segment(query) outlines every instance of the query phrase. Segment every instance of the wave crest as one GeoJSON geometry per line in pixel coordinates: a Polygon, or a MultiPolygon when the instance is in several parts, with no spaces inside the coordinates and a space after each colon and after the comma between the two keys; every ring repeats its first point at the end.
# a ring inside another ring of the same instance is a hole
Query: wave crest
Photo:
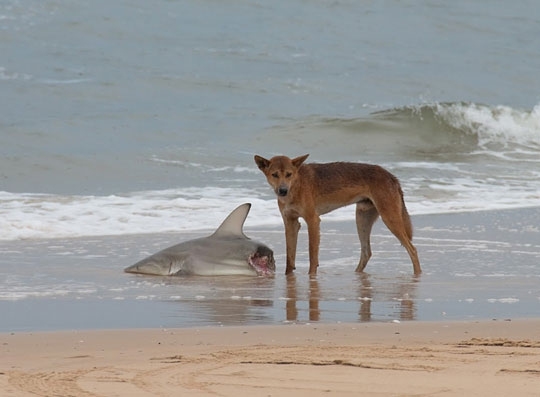
{"type": "Polygon", "coordinates": [[[540,147],[540,103],[529,111],[516,109],[506,106],[490,106],[466,103],[451,103],[433,105],[435,116],[439,118],[447,125],[466,134],[474,134],[478,139],[478,145],[484,147],[494,143],[502,145],[515,144],[526,146],[535,146],[540,147]]]}
{"type": "Polygon", "coordinates": [[[535,157],[540,153],[540,103],[531,110],[523,110],[501,105],[493,106],[463,102],[413,105],[379,111],[364,117],[348,119],[344,118],[321,119],[306,123],[302,123],[298,129],[292,129],[295,135],[309,127],[310,139],[320,135],[334,138],[336,133],[352,136],[354,140],[343,139],[337,142],[333,139],[333,145],[344,143],[343,151],[346,152],[354,142],[367,152],[396,153],[415,153],[422,155],[445,153],[462,153],[481,152],[497,156],[510,153],[535,157]]]}

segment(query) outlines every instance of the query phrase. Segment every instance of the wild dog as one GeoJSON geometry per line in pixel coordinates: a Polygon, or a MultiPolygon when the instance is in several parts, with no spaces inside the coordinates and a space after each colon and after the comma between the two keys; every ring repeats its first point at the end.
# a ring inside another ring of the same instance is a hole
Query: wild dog
{"type": "Polygon", "coordinates": [[[308,227],[310,274],[316,274],[319,263],[320,228],[320,216],[341,207],[356,203],[356,220],[357,230],[361,245],[361,255],[356,271],[363,272],[371,255],[370,236],[373,225],[380,215],[384,223],[406,249],[412,262],[414,274],[421,274],[421,269],[416,249],[412,243],[413,234],[411,221],[404,202],[403,193],[398,179],[388,171],[378,165],[344,162],[322,163],[304,163],[309,154],[292,159],[286,156],[276,156],[268,160],[258,155],[254,156],[255,163],[264,174],[277,196],[278,206],[284,222],[286,242],[286,274],[292,273],[295,267],[298,232],[300,228],[299,217],[304,219],[308,227]]]}

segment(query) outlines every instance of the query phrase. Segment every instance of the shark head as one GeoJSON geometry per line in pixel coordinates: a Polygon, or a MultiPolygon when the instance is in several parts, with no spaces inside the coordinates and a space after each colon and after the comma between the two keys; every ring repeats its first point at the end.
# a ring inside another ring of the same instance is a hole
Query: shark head
{"type": "Polygon", "coordinates": [[[264,245],[259,245],[258,249],[253,254],[248,257],[248,263],[255,271],[258,275],[269,276],[275,274],[275,261],[273,255],[273,251],[264,245]]]}
{"type": "Polygon", "coordinates": [[[275,271],[275,263],[272,250],[264,244],[249,239],[243,232],[243,226],[252,204],[246,203],[238,207],[226,218],[212,235],[184,242],[165,249],[125,269],[126,272],[154,275],[174,275],[178,276],[185,275],[261,275],[266,276],[273,275],[275,271]]]}

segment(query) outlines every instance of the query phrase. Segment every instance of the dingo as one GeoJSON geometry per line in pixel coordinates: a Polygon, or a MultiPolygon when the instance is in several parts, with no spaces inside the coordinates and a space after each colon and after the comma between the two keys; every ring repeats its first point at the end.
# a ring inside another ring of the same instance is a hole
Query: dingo
{"type": "Polygon", "coordinates": [[[268,160],[255,154],[254,160],[267,179],[277,196],[278,205],[284,222],[286,241],[286,274],[290,274],[295,268],[295,262],[298,232],[300,228],[299,217],[304,219],[308,228],[310,268],[309,274],[317,274],[320,237],[320,215],[351,204],[356,204],[356,223],[361,246],[361,255],[356,271],[362,272],[371,256],[370,237],[372,226],[380,215],[387,227],[398,239],[407,251],[411,259],[415,274],[421,274],[421,269],[416,249],[412,243],[412,225],[404,202],[402,189],[397,178],[382,167],[368,164],[339,162],[320,164],[315,163],[303,164],[309,154],[292,159],[285,156],[276,156],[268,160]]]}

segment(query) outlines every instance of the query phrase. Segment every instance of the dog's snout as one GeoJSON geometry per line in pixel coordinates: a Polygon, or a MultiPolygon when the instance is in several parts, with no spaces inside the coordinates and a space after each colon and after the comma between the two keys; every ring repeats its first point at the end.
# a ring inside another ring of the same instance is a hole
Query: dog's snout
{"type": "Polygon", "coordinates": [[[277,190],[277,194],[282,197],[286,196],[288,193],[288,188],[285,186],[279,186],[277,190]]]}

